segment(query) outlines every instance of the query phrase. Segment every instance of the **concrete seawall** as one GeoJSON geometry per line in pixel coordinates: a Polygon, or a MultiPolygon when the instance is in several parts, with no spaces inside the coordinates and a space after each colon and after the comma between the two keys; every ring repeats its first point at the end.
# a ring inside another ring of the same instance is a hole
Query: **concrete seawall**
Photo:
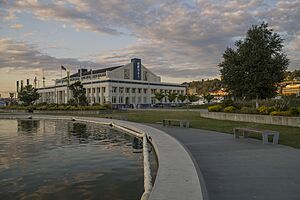
{"type": "Polygon", "coordinates": [[[208,112],[200,111],[200,116],[202,117],[214,119],[225,120],[235,121],[250,122],[266,124],[282,125],[300,127],[300,117],[295,117],[275,116],[265,115],[245,114],[230,113],[218,112],[208,112]]]}

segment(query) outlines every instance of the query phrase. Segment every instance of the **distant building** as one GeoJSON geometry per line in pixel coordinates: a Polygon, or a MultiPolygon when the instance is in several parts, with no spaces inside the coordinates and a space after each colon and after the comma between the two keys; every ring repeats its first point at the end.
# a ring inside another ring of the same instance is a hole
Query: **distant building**
{"type": "MultiPolygon", "coordinates": [[[[122,107],[127,105],[136,106],[149,106],[158,102],[154,97],[154,93],[159,92],[169,93],[186,94],[186,90],[184,85],[161,82],[161,78],[142,65],[141,59],[133,58],[131,62],[125,65],[118,66],[101,69],[93,70],[82,69],[70,76],[70,84],[80,80],[86,90],[86,94],[89,104],[99,103],[101,104],[110,102],[115,107],[122,107]]],[[[71,91],[67,88],[68,78],[66,77],[61,79],[56,80],[54,86],[39,88],[38,91],[41,95],[41,96],[38,102],[42,102],[63,104],[68,102],[72,97],[71,91]]],[[[168,99],[165,97],[162,102],[168,103],[168,99]]],[[[178,102],[176,98],[176,102],[178,102]]]]}
{"type": "Polygon", "coordinates": [[[197,95],[198,93],[197,92],[197,88],[188,88],[187,94],[192,95],[197,95]]]}
{"type": "Polygon", "coordinates": [[[282,95],[294,95],[294,94],[298,96],[300,95],[300,84],[289,84],[291,85],[287,85],[283,87],[282,88],[282,95]]]}

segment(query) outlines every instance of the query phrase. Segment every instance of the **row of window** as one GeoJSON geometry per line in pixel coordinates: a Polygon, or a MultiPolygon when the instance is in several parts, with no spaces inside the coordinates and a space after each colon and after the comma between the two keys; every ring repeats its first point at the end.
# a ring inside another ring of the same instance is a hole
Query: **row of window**
{"type": "Polygon", "coordinates": [[[131,99],[128,97],[124,97],[120,96],[117,98],[116,96],[112,96],[112,102],[113,104],[117,103],[122,104],[145,104],[150,102],[147,102],[147,97],[142,97],[144,98],[140,97],[140,96],[136,98],[137,97],[131,97],[131,99]]]}
{"type": "MultiPolygon", "coordinates": [[[[96,90],[98,94],[99,93],[101,92],[101,88],[99,87],[95,88],[87,88],[86,90],[88,94],[91,93],[96,93],[96,90]]],[[[102,92],[105,93],[106,91],[106,87],[102,87],[102,92]]]]}

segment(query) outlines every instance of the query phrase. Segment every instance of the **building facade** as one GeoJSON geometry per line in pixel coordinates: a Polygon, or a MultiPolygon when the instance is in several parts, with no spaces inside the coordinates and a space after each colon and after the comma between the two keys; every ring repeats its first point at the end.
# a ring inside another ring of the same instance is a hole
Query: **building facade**
{"type": "MultiPolygon", "coordinates": [[[[64,78],[56,80],[54,86],[39,88],[40,98],[38,101],[40,103],[44,102],[49,103],[66,104],[72,97],[72,93],[68,88],[68,84],[71,84],[77,81],[81,81],[86,90],[86,94],[89,104],[93,104],[97,103],[102,104],[110,102],[116,107],[131,106],[136,107],[149,106],[160,102],[153,97],[156,92],[162,92],[166,94],[171,93],[186,94],[186,90],[185,86],[178,84],[161,82],[161,78],[153,73],[142,64],[141,59],[135,58],[128,64],[119,66],[95,70],[80,69],[77,73],[70,75],[70,78],[64,78]]],[[[167,96],[161,101],[164,103],[169,103],[167,96]]],[[[178,102],[177,98],[174,102],[178,102]]]]}

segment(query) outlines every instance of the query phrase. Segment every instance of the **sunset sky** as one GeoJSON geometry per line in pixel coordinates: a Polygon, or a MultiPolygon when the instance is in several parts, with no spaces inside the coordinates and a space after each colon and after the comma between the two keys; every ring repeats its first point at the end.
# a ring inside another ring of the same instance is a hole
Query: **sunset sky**
{"type": "Polygon", "coordinates": [[[220,0],[135,0],[92,0],[88,1],[74,0],[59,1],[51,0],[40,1],[36,0],[23,0],[19,1],[7,0],[0,0],[0,91],[3,95],[10,91],[15,91],[15,80],[38,77],[41,81],[43,69],[48,85],[52,84],[51,80],[61,76],[60,66],[63,65],[75,72],[79,67],[94,68],[108,67],[128,63],[132,57],[141,58],[144,65],[162,77],[165,82],[181,82],[215,77],[219,76],[218,64],[226,47],[233,46],[235,40],[245,37],[246,31],[254,24],[259,24],[265,21],[286,40],[284,50],[291,62],[288,70],[300,69],[300,1],[250,0],[236,0],[232,1],[220,0]]]}

